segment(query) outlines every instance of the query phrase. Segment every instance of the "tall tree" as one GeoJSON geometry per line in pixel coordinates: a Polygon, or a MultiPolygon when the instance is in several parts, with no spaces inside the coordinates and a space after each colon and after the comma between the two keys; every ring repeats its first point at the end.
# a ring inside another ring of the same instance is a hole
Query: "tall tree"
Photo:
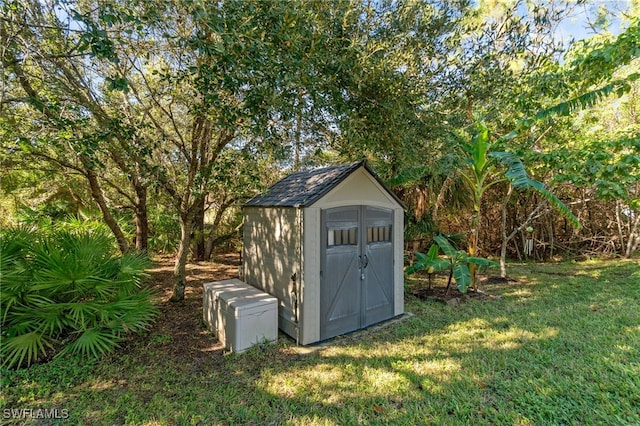
{"type": "Polygon", "coordinates": [[[128,180],[126,186],[113,186],[130,201],[136,217],[136,245],[138,249],[147,249],[148,227],[146,212],[146,187],[140,178],[139,165],[144,154],[134,130],[125,126],[119,116],[107,106],[107,97],[118,88],[118,80],[111,79],[108,69],[117,59],[108,38],[77,19],[79,11],[70,3],[18,1],[3,4],[0,35],[3,40],[2,62],[6,84],[20,88],[20,95],[3,99],[3,114],[8,106],[14,109],[22,106],[30,109],[38,118],[40,129],[29,134],[19,134],[20,146],[12,147],[32,158],[37,158],[61,169],[75,172],[84,176],[93,199],[99,208],[105,221],[116,237],[121,251],[128,251],[129,242],[114,216],[112,203],[106,198],[104,186],[110,184],[105,178],[106,162],[112,162],[128,180]]]}
{"type": "Polygon", "coordinates": [[[126,98],[127,108],[156,135],[160,145],[154,149],[155,178],[171,199],[180,221],[181,237],[174,273],[173,301],[183,300],[186,283],[185,267],[194,231],[194,220],[201,216],[207,197],[217,179],[225,173],[220,168],[226,151],[253,152],[259,155],[281,151],[283,140],[281,134],[299,111],[302,99],[306,109],[313,108],[319,96],[312,80],[318,76],[317,66],[327,57],[318,54],[324,34],[316,35],[309,24],[323,19],[321,15],[330,11],[329,6],[300,2],[287,3],[248,1],[230,1],[216,4],[203,4],[188,2],[157,3],[133,2],[131,8],[145,29],[144,37],[137,35],[126,40],[120,59],[122,79],[126,80],[131,96],[126,98]],[[143,45],[146,56],[140,55],[143,45]],[[312,51],[319,56],[309,56],[312,51]]]}

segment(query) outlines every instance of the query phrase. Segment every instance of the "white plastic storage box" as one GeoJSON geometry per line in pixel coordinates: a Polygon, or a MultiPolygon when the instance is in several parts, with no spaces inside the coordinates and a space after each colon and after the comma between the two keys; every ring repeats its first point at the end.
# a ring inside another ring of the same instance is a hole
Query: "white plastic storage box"
{"type": "Polygon", "coordinates": [[[277,340],[278,324],[277,299],[239,280],[235,279],[205,284],[203,307],[205,319],[220,341],[226,348],[238,353],[245,351],[254,345],[265,341],[272,342],[277,340]]]}
{"type": "Polygon", "coordinates": [[[217,313],[218,299],[219,294],[224,291],[229,291],[233,290],[238,291],[243,290],[243,285],[247,285],[238,279],[230,279],[228,280],[205,283],[203,287],[203,319],[209,330],[218,335],[217,319],[218,315],[217,313]]]}

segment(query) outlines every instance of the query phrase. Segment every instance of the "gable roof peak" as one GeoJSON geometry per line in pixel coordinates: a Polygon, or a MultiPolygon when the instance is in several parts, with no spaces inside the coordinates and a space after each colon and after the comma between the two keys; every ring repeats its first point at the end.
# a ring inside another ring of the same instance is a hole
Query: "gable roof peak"
{"type": "Polygon", "coordinates": [[[365,161],[361,160],[357,162],[297,172],[292,173],[274,184],[263,193],[254,197],[245,204],[245,206],[282,207],[304,207],[309,206],[322,197],[360,167],[365,167],[368,172],[375,176],[371,170],[367,167],[365,161]]]}

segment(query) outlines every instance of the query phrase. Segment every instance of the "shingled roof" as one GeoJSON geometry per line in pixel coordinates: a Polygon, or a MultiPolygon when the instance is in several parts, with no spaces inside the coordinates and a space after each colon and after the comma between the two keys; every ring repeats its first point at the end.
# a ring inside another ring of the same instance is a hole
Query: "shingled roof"
{"type": "MultiPolygon", "coordinates": [[[[248,201],[244,206],[281,207],[306,207],[311,205],[335,187],[353,172],[362,166],[386,188],[376,175],[369,168],[363,160],[359,162],[293,173],[274,184],[263,193],[248,201]]],[[[397,199],[394,194],[389,193],[397,199]]]]}

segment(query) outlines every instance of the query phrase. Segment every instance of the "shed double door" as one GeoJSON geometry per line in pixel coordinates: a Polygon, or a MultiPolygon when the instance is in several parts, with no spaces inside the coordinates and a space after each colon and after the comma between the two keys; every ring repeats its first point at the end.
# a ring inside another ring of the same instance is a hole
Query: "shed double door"
{"type": "Polygon", "coordinates": [[[350,206],[322,210],[320,313],[321,317],[320,332],[321,340],[356,330],[393,317],[394,299],[393,266],[393,210],[369,206],[350,206]]]}

